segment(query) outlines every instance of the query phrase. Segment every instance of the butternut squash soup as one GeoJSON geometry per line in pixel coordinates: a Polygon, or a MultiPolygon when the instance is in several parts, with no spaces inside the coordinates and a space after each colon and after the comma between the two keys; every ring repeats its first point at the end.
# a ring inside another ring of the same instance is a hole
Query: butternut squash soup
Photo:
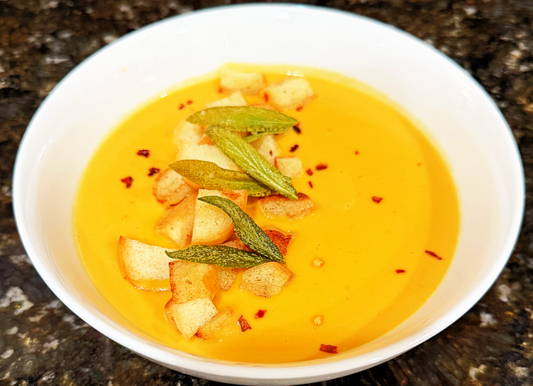
{"type": "Polygon", "coordinates": [[[452,178],[441,155],[419,128],[393,103],[357,81],[321,70],[283,66],[233,65],[150,100],[116,127],[94,155],[82,179],[76,203],[74,226],[79,252],[92,281],[108,302],[130,321],[133,330],[163,344],[193,354],[211,358],[250,363],[283,363],[330,357],[366,343],[394,329],[420,308],[441,282],[453,258],[459,231],[458,199],[452,178]],[[228,112],[284,124],[283,130],[264,132],[256,127],[238,131],[234,126],[224,127],[220,119],[206,129],[206,116],[228,112]],[[267,168],[275,183],[271,183],[223,144],[235,140],[247,152],[261,155],[260,168],[267,168]],[[229,250],[249,265],[216,267],[229,250]],[[219,174],[235,176],[227,188],[213,188],[219,174]],[[263,251],[249,240],[258,237],[269,247],[263,251]],[[196,180],[196,173],[211,164],[204,180],[196,180]],[[193,262],[168,258],[184,255],[187,250],[193,262]],[[220,140],[214,130],[232,137],[220,140]],[[199,264],[200,256],[214,265],[199,264]],[[241,186],[259,187],[262,193],[241,186]],[[234,106],[255,106],[238,110],[234,106]]]}

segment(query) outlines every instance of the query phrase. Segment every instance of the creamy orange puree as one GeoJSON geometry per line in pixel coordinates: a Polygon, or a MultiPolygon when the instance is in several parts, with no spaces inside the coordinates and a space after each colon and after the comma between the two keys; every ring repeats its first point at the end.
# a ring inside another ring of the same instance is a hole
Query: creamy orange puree
{"type": "MultiPolygon", "coordinates": [[[[316,214],[298,221],[266,219],[255,205],[249,205],[249,212],[260,226],[272,226],[295,235],[286,257],[287,266],[296,276],[278,296],[264,298],[239,290],[239,277],[231,290],[218,293],[214,301],[218,308],[231,306],[235,321],[233,329],[219,341],[205,341],[195,337],[188,341],[165,319],[164,306],[170,297],[170,292],[153,293],[135,289],[121,274],[117,261],[117,243],[120,235],[154,245],[173,247],[173,243],[155,232],[155,224],[165,210],[152,195],[153,178],[147,175],[151,167],[163,168],[175,161],[174,128],[194,111],[203,109],[206,103],[224,97],[214,76],[152,100],[123,121],[101,145],[88,167],[80,185],[75,212],[75,231],[81,256],[94,283],[108,301],[143,334],[171,347],[206,357],[254,363],[275,363],[299,361],[332,356],[319,350],[321,344],[336,345],[340,353],[371,341],[402,323],[428,299],[444,276],[451,262],[457,242],[459,218],[457,193],[445,162],[431,143],[401,112],[383,97],[352,80],[323,71],[299,68],[311,85],[318,98],[301,110],[286,112],[300,121],[301,135],[291,130],[277,138],[284,155],[296,155],[303,161],[304,168],[314,170],[312,177],[306,174],[294,182],[296,189],[310,196],[317,206],[316,214]],[[243,333],[236,322],[242,314],[253,328],[243,333]],[[133,176],[133,184],[128,190],[120,179],[133,176]],[[135,154],[139,149],[150,149],[149,159],[135,154]],[[318,269],[311,264],[316,257],[326,263],[318,269]],[[315,166],[320,163],[328,164],[327,170],[316,171],[315,166]],[[262,319],[253,318],[259,309],[267,311],[262,319]],[[323,322],[318,326],[312,322],[315,316],[322,316],[323,322]],[[443,260],[427,255],[426,249],[437,253],[443,260]],[[295,144],[300,145],[293,154],[288,151],[295,144]],[[383,198],[376,204],[371,197],[383,198]]],[[[249,71],[262,69],[270,83],[283,79],[294,67],[248,67],[249,71]]]]}

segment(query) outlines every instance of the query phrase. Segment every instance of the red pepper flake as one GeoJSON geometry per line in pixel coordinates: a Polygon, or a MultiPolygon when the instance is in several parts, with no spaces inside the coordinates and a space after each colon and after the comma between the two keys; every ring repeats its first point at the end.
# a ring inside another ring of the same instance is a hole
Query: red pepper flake
{"type": "Polygon", "coordinates": [[[224,91],[222,87],[219,87],[218,92],[219,93],[223,93],[224,91]]]}
{"type": "Polygon", "coordinates": [[[185,106],[183,103],[179,105],[178,109],[181,110],[185,108],[185,106]]]}
{"type": "Polygon", "coordinates": [[[310,176],[314,175],[313,174],[313,172],[311,168],[308,168],[306,171],[306,173],[310,176]]]}
{"type": "Polygon", "coordinates": [[[324,170],[328,168],[328,165],[326,164],[321,164],[323,163],[316,165],[315,169],[318,171],[324,170]]]}
{"type": "Polygon", "coordinates": [[[125,183],[126,184],[126,188],[130,188],[132,184],[133,180],[134,179],[130,176],[129,176],[127,177],[126,177],[122,179],[121,178],[121,182],[125,183]]]}
{"type": "Polygon", "coordinates": [[[421,166],[423,164],[421,163],[417,163],[417,166],[421,166]]]}
{"type": "Polygon", "coordinates": [[[266,310],[258,310],[258,311],[255,315],[255,319],[258,319],[263,318],[266,312],[266,310]]]}
{"type": "Polygon", "coordinates": [[[146,150],[147,149],[143,150],[139,150],[137,153],[137,155],[146,157],[147,158],[148,158],[150,154],[150,150],[146,150]]]}
{"type": "Polygon", "coordinates": [[[244,332],[247,330],[252,329],[251,327],[245,318],[244,318],[242,314],[238,320],[238,322],[241,328],[241,331],[244,332]]]}
{"type": "Polygon", "coordinates": [[[311,189],[312,187],[313,189],[313,185],[311,181],[308,181],[308,183],[311,189]]]}
{"type": "Polygon", "coordinates": [[[332,354],[338,354],[337,347],[338,346],[328,345],[321,344],[320,351],[321,351],[332,354]]]}
{"type": "Polygon", "coordinates": [[[300,145],[296,144],[294,145],[290,148],[290,152],[292,152],[296,151],[299,147],[299,146],[300,145]]]}
{"type": "Polygon", "coordinates": [[[355,151],[355,155],[359,155],[359,152],[357,151],[355,151]]]}
{"type": "Polygon", "coordinates": [[[192,100],[188,100],[187,103],[189,105],[190,105],[194,102],[192,100]]]}
{"type": "Polygon", "coordinates": [[[298,134],[301,134],[301,129],[297,126],[299,125],[295,125],[292,127],[294,131],[298,134]]]}
{"type": "Polygon", "coordinates": [[[372,199],[372,201],[378,204],[383,200],[383,198],[375,196],[373,196],[372,199]]]}
{"type": "Polygon", "coordinates": [[[297,108],[296,111],[298,111],[298,112],[302,110],[303,108],[303,106],[301,106],[297,108]]]}
{"type": "Polygon", "coordinates": [[[268,94],[265,93],[264,95],[264,99],[267,103],[269,101],[269,97],[268,94]]]}
{"type": "Polygon", "coordinates": [[[402,269],[397,269],[395,272],[398,274],[405,273],[406,271],[402,269]]]}
{"type": "Polygon", "coordinates": [[[433,257],[434,257],[439,260],[442,260],[443,258],[439,256],[434,252],[427,250],[425,250],[425,253],[433,257]]]}
{"type": "Polygon", "coordinates": [[[153,167],[149,169],[149,173],[148,176],[150,177],[158,173],[159,173],[160,169],[158,168],[153,167]]]}

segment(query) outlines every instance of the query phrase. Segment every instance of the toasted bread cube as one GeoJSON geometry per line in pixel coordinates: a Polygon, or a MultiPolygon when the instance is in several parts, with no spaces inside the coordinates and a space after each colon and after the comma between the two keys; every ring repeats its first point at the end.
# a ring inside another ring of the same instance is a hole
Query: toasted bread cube
{"type": "Polygon", "coordinates": [[[177,247],[180,249],[187,247],[190,243],[193,229],[196,200],[197,194],[193,193],[178,204],[169,208],[158,222],[156,228],[157,232],[167,237],[176,243],[177,247]]]}
{"type": "Polygon", "coordinates": [[[275,262],[270,262],[247,269],[244,273],[240,284],[240,288],[259,296],[268,297],[279,294],[283,286],[288,283],[292,276],[292,273],[282,264],[275,262]]]}
{"type": "MultiPolygon", "coordinates": [[[[213,245],[220,244],[227,240],[232,235],[234,228],[233,221],[220,209],[214,206],[197,200],[194,219],[194,225],[192,235],[192,244],[208,244],[213,245]]],[[[246,207],[247,201],[247,190],[233,191],[222,191],[200,189],[198,193],[198,198],[206,196],[216,196],[228,198],[237,204],[243,211],[246,207]]]]}
{"type": "Polygon", "coordinates": [[[274,216],[286,216],[292,219],[300,219],[309,215],[314,211],[314,205],[310,198],[305,193],[298,193],[298,200],[293,200],[279,195],[275,195],[259,199],[258,202],[260,208],[267,217],[274,216]]]}
{"type": "Polygon", "coordinates": [[[259,91],[265,87],[264,75],[259,73],[245,73],[228,70],[225,70],[222,75],[220,85],[223,90],[231,92],[240,91],[245,94],[253,95],[258,94],[259,91]]]}
{"type": "Polygon", "coordinates": [[[242,94],[240,91],[238,91],[229,95],[229,96],[218,101],[210,102],[212,103],[207,103],[206,107],[208,108],[215,107],[238,106],[247,106],[247,103],[242,94]]]}
{"type": "Polygon", "coordinates": [[[185,122],[178,126],[176,134],[177,160],[192,159],[213,162],[222,168],[234,170],[240,170],[237,166],[216,147],[209,143],[204,134],[204,130],[201,126],[192,124],[187,122],[185,122]]]}
{"type": "Polygon", "coordinates": [[[152,291],[161,291],[169,289],[169,274],[168,265],[172,260],[164,252],[173,250],[156,246],[148,245],[135,240],[128,239],[120,236],[118,246],[118,258],[120,269],[127,280],[137,288],[152,291]]]}
{"type": "Polygon", "coordinates": [[[266,135],[250,143],[270,164],[274,165],[276,157],[278,157],[280,150],[274,135],[266,135]]]}
{"type": "Polygon", "coordinates": [[[297,157],[277,157],[275,160],[275,165],[281,174],[290,178],[295,179],[299,177],[303,174],[303,168],[301,160],[297,157]]]}
{"type": "Polygon", "coordinates": [[[166,169],[158,174],[153,185],[153,194],[160,203],[167,205],[173,205],[177,204],[195,191],[193,188],[186,183],[182,176],[171,169],[166,169]]]}
{"type": "Polygon", "coordinates": [[[314,93],[306,79],[297,77],[290,77],[281,82],[273,84],[264,89],[265,92],[268,97],[269,103],[282,110],[296,109],[296,108],[305,106],[308,103],[314,98],[314,93]]]}
{"type": "Polygon", "coordinates": [[[293,235],[286,235],[280,231],[272,229],[263,229],[265,233],[278,248],[284,257],[287,253],[288,245],[292,239],[293,235]]]}
{"type": "Polygon", "coordinates": [[[234,282],[239,271],[239,269],[235,268],[220,267],[216,267],[217,273],[218,273],[218,277],[219,285],[221,290],[225,291],[229,290],[232,286],[234,282]]]}
{"type": "Polygon", "coordinates": [[[184,303],[196,299],[208,299],[213,300],[219,288],[218,274],[215,266],[206,264],[202,264],[181,260],[174,260],[168,264],[170,276],[170,281],[171,291],[173,295],[173,300],[177,303],[184,303]]]}
{"type": "Polygon", "coordinates": [[[196,336],[205,340],[210,339],[215,339],[222,336],[226,335],[229,331],[232,313],[232,309],[229,307],[225,307],[218,312],[210,321],[205,324],[197,331],[196,336]]]}
{"type": "Polygon", "coordinates": [[[217,313],[216,308],[210,299],[197,299],[182,303],[177,303],[172,299],[165,305],[165,309],[167,317],[171,322],[181,333],[186,340],[190,339],[198,330],[201,327],[211,320],[217,313]]]}

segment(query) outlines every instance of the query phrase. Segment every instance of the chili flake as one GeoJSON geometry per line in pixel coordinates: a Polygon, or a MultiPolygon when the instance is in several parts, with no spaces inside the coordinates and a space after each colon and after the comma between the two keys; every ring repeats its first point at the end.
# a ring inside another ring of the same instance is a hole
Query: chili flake
{"type": "Polygon", "coordinates": [[[359,155],[359,152],[357,151],[355,151],[355,155],[359,155]]]}
{"type": "Polygon", "coordinates": [[[298,112],[302,110],[303,108],[303,106],[301,106],[297,108],[296,111],[298,111],[298,112]]]}
{"type": "Polygon", "coordinates": [[[265,93],[264,95],[264,99],[267,103],[269,101],[269,97],[268,94],[265,93]]]}
{"type": "Polygon", "coordinates": [[[190,105],[194,102],[192,100],[188,100],[187,103],[189,105],[190,105]]]}
{"type": "Polygon", "coordinates": [[[258,319],[263,318],[266,312],[266,310],[257,310],[259,311],[255,314],[255,318],[258,319]]]}
{"type": "Polygon", "coordinates": [[[121,178],[121,182],[125,183],[126,184],[126,188],[130,188],[132,184],[133,180],[134,179],[130,176],[129,176],[127,177],[126,177],[122,179],[121,178]]]}
{"type": "Polygon", "coordinates": [[[324,170],[328,168],[328,165],[326,164],[321,163],[321,164],[316,165],[315,169],[318,171],[324,170]]]}
{"type": "Polygon", "coordinates": [[[395,272],[398,274],[405,273],[406,271],[402,269],[397,269],[395,272]]]}
{"type": "Polygon", "coordinates": [[[292,127],[294,131],[298,134],[301,134],[301,129],[297,126],[299,125],[295,125],[292,127]]]}
{"type": "Polygon", "coordinates": [[[372,199],[372,201],[379,204],[383,199],[383,198],[375,196],[373,196],[372,199]]]}
{"type": "Polygon", "coordinates": [[[311,168],[308,168],[306,171],[306,173],[310,176],[314,175],[313,174],[313,172],[311,168]]]}
{"type": "Polygon", "coordinates": [[[320,351],[327,352],[325,353],[338,354],[337,347],[338,346],[328,345],[321,344],[320,351]]]}
{"type": "Polygon", "coordinates": [[[314,187],[312,182],[310,181],[308,181],[308,183],[311,189],[312,188],[314,187]]]}
{"type": "Polygon", "coordinates": [[[150,154],[150,150],[145,149],[143,150],[139,150],[137,153],[137,155],[146,157],[147,158],[148,158],[150,154]]]}
{"type": "Polygon", "coordinates": [[[299,147],[299,146],[300,145],[296,144],[294,145],[290,148],[290,152],[292,152],[296,151],[299,147]]]}
{"type": "Polygon", "coordinates": [[[442,260],[443,258],[439,256],[434,252],[427,250],[425,250],[425,253],[433,257],[434,257],[439,260],[442,260]]]}
{"type": "Polygon", "coordinates": [[[247,330],[252,329],[251,327],[245,318],[241,315],[238,320],[238,322],[241,328],[241,331],[244,332],[247,330]]]}
{"type": "Polygon", "coordinates": [[[184,109],[185,107],[185,106],[183,103],[179,105],[178,108],[180,110],[184,109]]]}
{"type": "Polygon", "coordinates": [[[149,169],[149,173],[148,176],[150,177],[158,173],[159,173],[160,169],[158,168],[153,167],[149,169]]]}

